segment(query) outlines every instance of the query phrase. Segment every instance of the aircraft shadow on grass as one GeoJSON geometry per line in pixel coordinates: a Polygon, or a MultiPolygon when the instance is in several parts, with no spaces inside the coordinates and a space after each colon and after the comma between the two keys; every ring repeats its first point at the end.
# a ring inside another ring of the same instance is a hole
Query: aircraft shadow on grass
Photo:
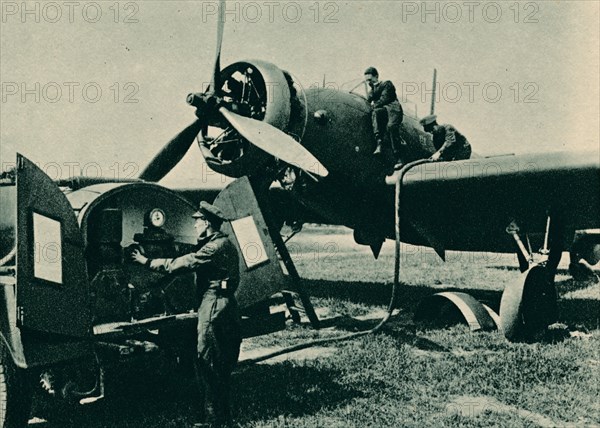
{"type": "MultiPolygon", "coordinates": [[[[387,306],[391,297],[391,284],[350,281],[303,280],[304,284],[311,296],[323,298],[334,298],[360,304],[376,306],[387,306]]],[[[498,313],[502,291],[469,289],[430,287],[423,285],[400,285],[396,306],[401,312],[413,315],[420,301],[440,291],[466,291],[478,300],[484,303],[498,313]]],[[[599,328],[600,324],[600,299],[580,298],[558,299],[559,321],[565,324],[571,329],[578,329],[591,330],[599,328]]],[[[589,287],[589,283],[567,279],[556,281],[556,287],[560,295],[570,291],[582,290],[589,287]]],[[[346,320],[337,322],[341,325],[349,325],[349,330],[362,325],[366,327],[374,327],[378,320],[369,320],[365,321],[355,320],[354,326],[346,320]]],[[[457,317],[452,316],[431,325],[444,326],[463,320],[457,310],[457,317]]],[[[333,323],[335,321],[327,321],[325,325],[333,323]]]]}
{"type": "MultiPolygon", "coordinates": [[[[120,370],[107,376],[107,387],[113,390],[112,395],[95,405],[87,407],[78,407],[76,411],[63,412],[51,422],[31,425],[38,428],[105,427],[161,428],[167,426],[191,426],[199,417],[197,406],[200,396],[192,377],[168,367],[147,366],[124,373],[120,370]]],[[[288,361],[278,363],[253,365],[234,373],[235,400],[234,417],[238,423],[243,424],[276,418],[280,415],[299,417],[315,414],[322,408],[340,407],[364,394],[359,389],[340,383],[341,371],[322,366],[317,367],[296,365],[288,361]]],[[[401,285],[398,297],[399,318],[390,320],[390,326],[380,333],[392,336],[400,343],[406,343],[423,351],[450,352],[447,347],[422,337],[409,322],[420,300],[442,290],[435,287],[401,285]]],[[[387,307],[391,294],[390,284],[352,281],[304,280],[304,285],[313,297],[339,299],[359,304],[387,307]]],[[[584,298],[559,299],[560,321],[575,329],[591,330],[599,327],[600,300],[584,298]]],[[[358,319],[343,314],[322,320],[322,328],[334,327],[338,330],[348,332],[367,330],[378,324],[379,319],[358,319]]],[[[469,290],[472,295],[497,311],[501,295],[501,291],[469,290]]],[[[567,279],[556,283],[558,290],[573,291],[586,288],[586,284],[567,279]]],[[[442,328],[453,321],[451,317],[439,322],[426,323],[425,328],[442,328]]]]}

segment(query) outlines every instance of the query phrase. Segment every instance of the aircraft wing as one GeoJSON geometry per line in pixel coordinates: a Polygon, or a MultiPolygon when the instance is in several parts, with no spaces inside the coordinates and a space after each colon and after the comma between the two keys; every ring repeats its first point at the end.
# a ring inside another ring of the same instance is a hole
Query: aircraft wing
{"type": "Polygon", "coordinates": [[[533,250],[540,249],[549,212],[553,221],[563,221],[566,241],[570,243],[573,235],[567,236],[575,230],[596,228],[600,227],[600,159],[597,153],[550,153],[538,155],[513,155],[472,159],[460,161],[429,163],[415,166],[405,174],[401,191],[401,223],[409,232],[409,239],[419,243],[424,241],[437,250],[508,252],[514,251],[514,241],[505,230],[511,222],[516,222],[523,236],[531,237],[533,250]]]}
{"type": "MultiPolygon", "coordinates": [[[[313,223],[326,224],[331,223],[323,217],[302,205],[291,193],[278,187],[273,187],[269,190],[268,197],[268,201],[270,208],[270,217],[276,226],[280,227],[285,223],[299,222],[300,223],[313,223]]],[[[221,187],[201,188],[170,188],[177,193],[191,202],[195,205],[204,200],[212,203],[225,186],[221,187]]]]}

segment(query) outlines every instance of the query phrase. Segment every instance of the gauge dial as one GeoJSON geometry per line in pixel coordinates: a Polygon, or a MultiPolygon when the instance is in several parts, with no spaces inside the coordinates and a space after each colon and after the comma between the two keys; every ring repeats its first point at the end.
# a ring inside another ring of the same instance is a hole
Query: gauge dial
{"type": "Polygon", "coordinates": [[[165,213],[161,209],[155,208],[150,212],[149,216],[151,224],[155,227],[161,227],[164,225],[166,218],[165,213]]]}

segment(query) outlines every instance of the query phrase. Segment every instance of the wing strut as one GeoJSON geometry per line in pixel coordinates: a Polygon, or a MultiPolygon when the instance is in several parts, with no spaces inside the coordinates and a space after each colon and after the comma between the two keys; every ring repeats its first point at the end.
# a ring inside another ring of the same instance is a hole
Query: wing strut
{"type": "Polygon", "coordinates": [[[539,251],[541,258],[535,263],[533,259],[533,254],[527,250],[518,236],[519,228],[513,220],[506,230],[515,239],[520,266],[523,273],[522,277],[506,286],[501,298],[500,309],[500,321],[505,336],[512,341],[531,341],[543,337],[549,325],[556,322],[558,313],[557,304],[557,297],[554,279],[564,246],[564,225],[559,216],[547,216],[546,227],[543,246],[539,251]]]}

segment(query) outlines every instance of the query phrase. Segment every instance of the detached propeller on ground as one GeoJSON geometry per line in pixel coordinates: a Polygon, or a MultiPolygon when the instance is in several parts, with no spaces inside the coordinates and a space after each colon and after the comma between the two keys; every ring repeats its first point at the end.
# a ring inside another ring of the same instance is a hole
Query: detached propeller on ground
{"type": "Polygon", "coordinates": [[[220,58],[224,26],[225,1],[221,0],[219,6],[219,13],[217,29],[217,46],[212,78],[210,86],[204,94],[189,94],[188,103],[196,107],[198,119],[167,143],[142,172],[140,178],[147,181],[159,181],[182,159],[198,134],[208,126],[209,118],[218,113],[242,136],[258,148],[287,163],[305,170],[310,174],[314,174],[324,177],[328,175],[327,169],[306,149],[299,143],[284,132],[268,123],[238,115],[219,105],[217,90],[221,87],[220,80],[220,58]]]}

